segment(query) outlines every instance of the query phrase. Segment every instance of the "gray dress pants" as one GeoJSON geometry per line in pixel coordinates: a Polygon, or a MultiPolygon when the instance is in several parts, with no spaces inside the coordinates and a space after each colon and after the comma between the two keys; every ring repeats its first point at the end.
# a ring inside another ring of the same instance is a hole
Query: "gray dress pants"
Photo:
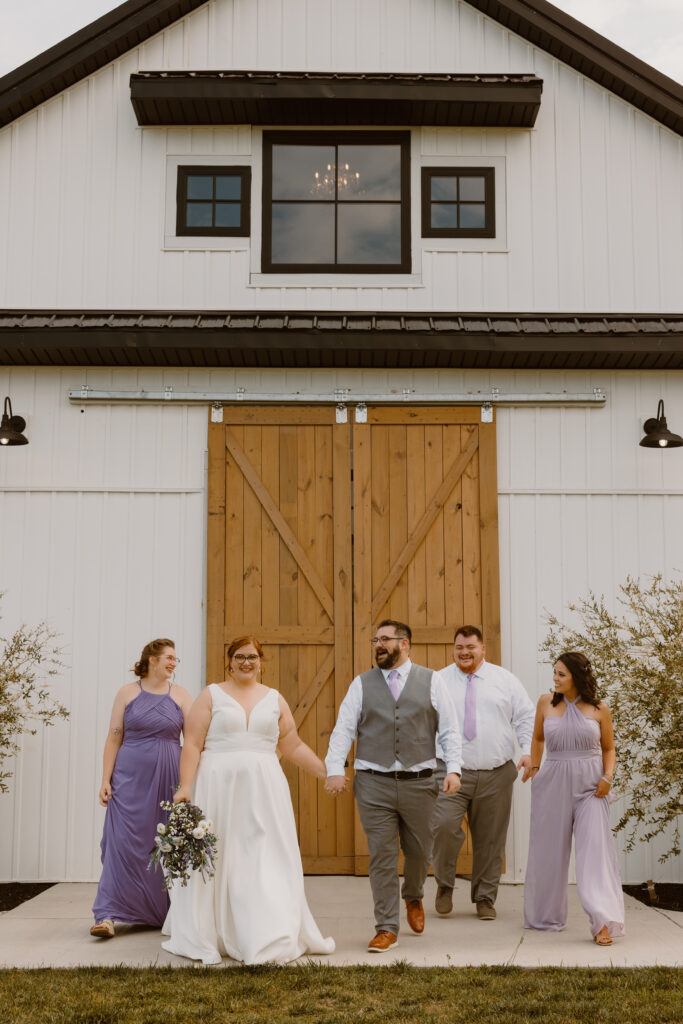
{"type": "Polygon", "coordinates": [[[471,880],[471,901],[475,902],[485,899],[495,902],[504,860],[504,852],[511,807],[513,786],[518,772],[511,760],[492,770],[478,770],[462,769],[461,787],[457,794],[448,795],[441,792],[446,767],[440,761],[436,777],[439,787],[436,810],[432,820],[433,841],[432,862],[437,885],[452,888],[455,881],[457,859],[466,836],[462,826],[463,816],[467,813],[472,843],[473,861],[471,880]]]}
{"type": "Polygon", "coordinates": [[[400,897],[406,900],[422,900],[424,883],[429,867],[432,819],[437,800],[436,776],[412,780],[397,780],[357,770],[354,777],[354,791],[363,828],[367,838],[370,856],[369,874],[374,903],[376,929],[389,931],[399,935],[400,897]],[[399,894],[398,870],[399,843],[404,856],[404,882],[399,894]]]}

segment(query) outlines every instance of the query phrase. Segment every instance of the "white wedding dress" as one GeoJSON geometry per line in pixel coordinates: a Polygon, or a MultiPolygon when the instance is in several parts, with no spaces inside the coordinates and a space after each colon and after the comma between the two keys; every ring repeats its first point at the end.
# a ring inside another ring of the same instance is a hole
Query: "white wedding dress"
{"type": "Polygon", "coordinates": [[[169,952],[209,964],[219,963],[223,954],[246,964],[286,963],[306,954],[329,954],[335,950],[334,940],[322,937],[306,902],[300,854],[289,788],[275,751],[279,735],[279,707],[277,691],[270,689],[247,717],[241,705],[218,685],[211,684],[212,715],[195,782],[193,800],[213,822],[218,841],[215,876],[204,882],[199,872],[194,872],[185,888],[175,882],[171,894],[171,906],[162,931],[171,937],[161,945],[169,952]]]}

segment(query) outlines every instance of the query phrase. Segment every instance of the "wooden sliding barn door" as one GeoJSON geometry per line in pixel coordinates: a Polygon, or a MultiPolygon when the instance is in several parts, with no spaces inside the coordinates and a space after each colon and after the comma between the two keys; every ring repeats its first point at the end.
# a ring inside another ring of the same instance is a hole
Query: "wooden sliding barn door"
{"type": "MultiPolygon", "coordinates": [[[[301,738],[324,758],[338,708],[352,676],[350,424],[336,424],[334,408],[231,407],[223,409],[223,422],[209,427],[209,498],[207,590],[207,683],[225,679],[227,647],[234,637],[251,634],[263,643],[265,654],[263,682],[280,690],[292,709],[301,738]]],[[[328,797],[315,779],[283,762],[293,799],[305,872],[314,873],[352,873],[354,869],[353,806],[350,792],[337,800],[328,797]]]]}
{"type": "MultiPolygon", "coordinates": [[[[489,659],[499,661],[499,596],[495,424],[482,424],[480,409],[402,406],[369,408],[366,424],[354,424],[354,671],[363,672],[373,664],[369,642],[376,624],[387,617],[409,623],[413,634],[412,661],[438,670],[451,662],[454,626],[467,623],[483,627],[489,659]]],[[[367,865],[367,849],[361,828],[356,828],[356,871],[363,872],[367,865]]],[[[469,834],[457,864],[460,872],[471,870],[469,834]]]]}
{"type": "MultiPolygon", "coordinates": [[[[368,408],[367,423],[355,423],[352,407],[346,423],[336,423],[334,407],[225,407],[221,424],[209,424],[209,470],[207,683],[225,678],[227,645],[235,635],[255,635],[265,645],[265,682],[280,689],[293,710],[302,738],[324,758],[338,708],[353,675],[372,666],[370,639],[376,623],[387,617],[409,622],[413,631],[412,660],[439,670],[452,660],[453,626],[466,622],[483,626],[490,660],[499,661],[499,602],[495,425],[480,423],[480,409],[402,406],[368,408]]],[[[335,801],[325,795],[319,782],[285,764],[295,809],[305,870],[310,873],[366,873],[367,849],[349,792],[335,801]]],[[[458,867],[466,872],[471,862],[468,841],[458,867]]]]}

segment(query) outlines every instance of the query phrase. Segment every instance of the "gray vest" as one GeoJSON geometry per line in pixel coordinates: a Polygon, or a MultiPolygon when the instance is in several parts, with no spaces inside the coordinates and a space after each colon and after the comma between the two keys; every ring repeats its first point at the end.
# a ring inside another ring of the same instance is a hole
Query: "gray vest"
{"type": "Polygon", "coordinates": [[[432,670],[413,664],[398,701],[395,702],[380,668],[375,668],[361,675],[362,693],[362,706],[357,732],[356,758],[389,768],[397,759],[406,769],[435,757],[435,739],[438,728],[438,715],[431,702],[431,688],[432,670]]]}

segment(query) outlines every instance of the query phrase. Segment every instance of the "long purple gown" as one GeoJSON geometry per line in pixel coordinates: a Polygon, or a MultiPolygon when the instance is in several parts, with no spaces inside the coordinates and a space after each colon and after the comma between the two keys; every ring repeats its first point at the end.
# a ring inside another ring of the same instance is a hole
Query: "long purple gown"
{"type": "Polygon", "coordinates": [[[118,753],[111,782],[112,794],[107,807],[101,844],[103,870],[92,910],[97,922],[107,918],[119,922],[161,926],[167,914],[169,901],[160,870],[151,872],[147,869],[158,823],[167,817],[159,806],[162,799],[170,800],[179,777],[180,733],[183,723],[183,713],[169,693],[160,695],[147,692],[140,687],[140,694],[126,706],[124,713],[124,739],[118,753]]]}
{"type": "Polygon", "coordinates": [[[546,758],[531,785],[531,820],[529,853],[524,892],[524,924],[526,928],[545,930],[562,930],[566,928],[568,907],[568,873],[573,833],[574,838],[577,891],[583,908],[589,917],[591,933],[595,936],[606,924],[611,937],[624,935],[624,904],[616,852],[609,821],[610,799],[595,797],[594,792],[603,772],[599,722],[583,715],[575,704],[566,700],[565,714],[561,717],[546,717],[544,724],[546,758]]]}

